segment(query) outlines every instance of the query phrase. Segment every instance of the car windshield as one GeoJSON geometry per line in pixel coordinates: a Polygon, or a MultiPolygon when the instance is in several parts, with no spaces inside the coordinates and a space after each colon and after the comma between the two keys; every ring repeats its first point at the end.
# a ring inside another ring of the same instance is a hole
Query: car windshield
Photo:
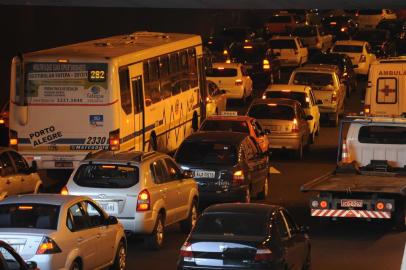
{"type": "Polygon", "coordinates": [[[295,116],[293,108],[291,106],[276,104],[271,103],[273,104],[256,104],[252,106],[249,110],[248,115],[257,119],[264,119],[285,120],[293,120],[295,116]]]}
{"type": "Polygon", "coordinates": [[[274,49],[297,49],[295,41],[292,39],[276,39],[274,40],[270,40],[270,46],[274,49]]]}
{"type": "Polygon", "coordinates": [[[291,21],[291,17],[289,16],[273,16],[268,19],[268,23],[290,23],[291,21]]]}
{"type": "Polygon", "coordinates": [[[266,98],[283,98],[292,99],[297,101],[301,103],[302,108],[309,108],[309,103],[310,102],[306,101],[306,94],[303,92],[283,91],[269,91],[265,93],[266,98]]]}
{"type": "Polygon", "coordinates": [[[359,31],[353,38],[354,40],[358,40],[374,42],[381,42],[386,40],[386,32],[384,31],[359,31]]]}
{"type": "Polygon", "coordinates": [[[360,143],[375,144],[406,144],[406,128],[398,126],[362,126],[360,129],[358,139],[360,143]]]}
{"type": "Polygon", "coordinates": [[[359,10],[358,14],[361,15],[380,15],[382,14],[382,10],[380,9],[368,9],[364,10],[359,10]]]}
{"type": "Polygon", "coordinates": [[[204,121],[200,129],[202,131],[224,131],[237,132],[249,134],[249,130],[248,125],[246,121],[224,120],[207,120],[205,121],[204,121]]]}
{"type": "Polygon", "coordinates": [[[206,72],[206,76],[209,77],[233,77],[237,76],[237,69],[235,68],[227,68],[219,67],[215,67],[211,69],[208,69],[206,72]]]}
{"type": "Polygon", "coordinates": [[[228,237],[251,236],[262,237],[267,235],[267,228],[269,228],[268,219],[266,215],[246,213],[227,213],[221,212],[219,213],[207,213],[202,215],[198,221],[192,234],[192,237],[196,236],[213,235],[211,236],[228,237]]]}
{"type": "Polygon", "coordinates": [[[333,75],[329,73],[303,72],[296,72],[294,75],[293,84],[298,85],[306,85],[311,86],[317,88],[324,87],[330,85],[334,88],[334,81],[332,76],[333,75]]]}
{"type": "Polygon", "coordinates": [[[295,29],[294,29],[293,33],[295,36],[304,37],[308,37],[317,36],[317,31],[315,27],[314,27],[308,26],[310,27],[299,27],[295,29]]]}
{"type": "Polygon", "coordinates": [[[335,45],[332,51],[335,52],[358,53],[362,53],[363,47],[364,46],[358,45],[335,45]]]}
{"type": "Polygon", "coordinates": [[[74,182],[80,186],[86,187],[103,188],[128,188],[135,185],[139,182],[139,171],[138,167],[125,165],[107,164],[89,164],[82,164],[77,171],[74,177],[74,182]]]}
{"type": "Polygon", "coordinates": [[[57,229],[60,206],[56,205],[44,204],[35,204],[31,203],[23,204],[19,203],[17,204],[4,204],[0,205],[0,228],[16,228],[39,229],[44,229],[55,230],[57,229]]]}
{"type": "Polygon", "coordinates": [[[236,148],[232,145],[226,143],[205,141],[185,141],[181,145],[179,149],[176,154],[176,161],[180,163],[197,164],[203,165],[206,164],[230,165],[235,165],[237,162],[237,153],[236,148]]]}

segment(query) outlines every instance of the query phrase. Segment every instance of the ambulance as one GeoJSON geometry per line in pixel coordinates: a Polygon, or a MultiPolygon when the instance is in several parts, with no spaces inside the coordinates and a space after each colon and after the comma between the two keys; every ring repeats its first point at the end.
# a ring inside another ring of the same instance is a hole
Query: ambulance
{"type": "Polygon", "coordinates": [[[365,97],[364,110],[365,115],[378,116],[401,116],[406,117],[406,56],[397,57],[376,61],[371,65],[365,97]]]}

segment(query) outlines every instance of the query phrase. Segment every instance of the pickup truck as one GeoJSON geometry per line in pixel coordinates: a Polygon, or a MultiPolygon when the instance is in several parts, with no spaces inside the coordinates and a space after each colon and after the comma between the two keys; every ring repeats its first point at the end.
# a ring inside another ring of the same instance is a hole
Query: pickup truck
{"type": "Polygon", "coordinates": [[[301,188],[301,192],[316,192],[317,196],[310,199],[310,210],[311,216],[326,219],[356,218],[370,220],[392,220],[397,228],[403,231],[406,227],[405,213],[406,209],[406,119],[402,118],[366,117],[352,117],[341,120],[339,134],[339,143],[336,169],[332,172],[304,184],[301,188]],[[346,138],[342,135],[349,126],[346,138]]]}

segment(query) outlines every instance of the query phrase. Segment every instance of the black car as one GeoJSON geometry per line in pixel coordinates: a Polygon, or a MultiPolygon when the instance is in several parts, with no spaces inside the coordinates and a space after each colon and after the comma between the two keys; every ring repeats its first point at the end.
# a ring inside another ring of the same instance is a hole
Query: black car
{"type": "Polygon", "coordinates": [[[387,19],[380,21],[376,27],[376,29],[380,29],[387,30],[390,32],[391,39],[395,40],[396,39],[405,39],[406,37],[406,20],[402,19],[387,19]]]}
{"type": "Polygon", "coordinates": [[[388,57],[396,55],[396,46],[394,42],[391,38],[389,30],[377,29],[362,29],[355,34],[353,38],[354,40],[367,41],[371,45],[372,51],[377,57],[388,57]]]}
{"type": "Polygon", "coordinates": [[[9,270],[39,270],[36,263],[31,261],[29,262],[25,262],[21,256],[8,244],[5,242],[0,240],[0,269],[9,270]]]}
{"type": "Polygon", "coordinates": [[[258,79],[263,80],[267,83],[273,83],[281,79],[281,67],[279,58],[275,55],[267,42],[262,39],[252,40],[248,39],[242,42],[236,42],[230,45],[229,50],[229,59],[233,62],[237,62],[243,64],[246,71],[251,78],[255,80],[258,79]]]}
{"type": "Polygon", "coordinates": [[[208,203],[215,202],[231,202],[235,201],[250,202],[250,197],[255,196],[261,198],[265,198],[268,192],[269,177],[268,173],[269,169],[269,161],[268,154],[261,151],[255,139],[246,134],[241,133],[218,131],[209,131],[207,132],[198,132],[191,135],[184,140],[176,152],[174,157],[177,163],[181,165],[182,169],[193,171],[193,176],[199,185],[200,202],[208,203]]]}
{"type": "Polygon", "coordinates": [[[241,270],[256,269],[260,270],[270,269],[274,270],[297,269],[307,270],[311,268],[310,240],[306,233],[307,229],[303,227],[298,227],[291,215],[283,208],[279,206],[252,203],[246,204],[229,203],[211,206],[204,211],[198,220],[194,228],[181,248],[178,264],[178,270],[201,269],[237,269],[241,270]]]}
{"type": "Polygon", "coordinates": [[[403,40],[398,40],[396,41],[397,55],[400,56],[406,56],[406,39],[401,39],[403,40]]]}
{"type": "Polygon", "coordinates": [[[329,16],[328,17],[324,17],[322,20],[322,24],[327,32],[335,36],[335,40],[346,39],[350,39],[357,31],[357,25],[350,16],[329,16]]]}
{"type": "Polygon", "coordinates": [[[348,90],[347,95],[348,97],[351,92],[356,91],[357,87],[357,81],[355,72],[353,68],[352,62],[349,56],[344,54],[332,53],[321,53],[313,55],[309,60],[308,64],[330,64],[338,66],[340,70],[341,79],[346,83],[346,89],[348,90]]]}

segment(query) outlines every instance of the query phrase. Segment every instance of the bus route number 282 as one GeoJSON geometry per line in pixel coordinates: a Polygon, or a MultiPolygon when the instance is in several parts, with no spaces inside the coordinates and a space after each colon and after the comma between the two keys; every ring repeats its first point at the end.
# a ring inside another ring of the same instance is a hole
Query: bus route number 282
{"type": "Polygon", "coordinates": [[[90,145],[99,144],[105,144],[107,140],[107,138],[105,137],[88,137],[86,141],[86,144],[92,144],[90,145]]]}

